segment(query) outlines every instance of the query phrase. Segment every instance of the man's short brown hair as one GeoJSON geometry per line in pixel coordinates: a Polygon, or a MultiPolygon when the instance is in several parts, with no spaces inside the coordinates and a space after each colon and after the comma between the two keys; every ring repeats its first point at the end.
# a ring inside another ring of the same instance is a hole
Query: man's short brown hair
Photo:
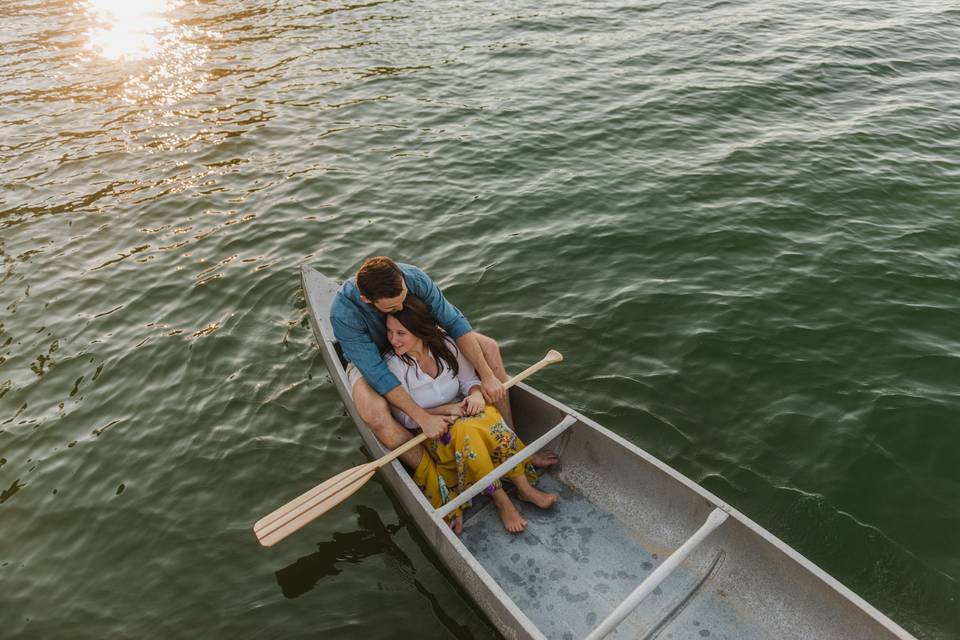
{"type": "Polygon", "coordinates": [[[361,294],[372,302],[385,298],[392,298],[400,295],[403,291],[403,274],[397,264],[389,258],[384,256],[375,256],[364,261],[357,273],[356,282],[361,294]]]}

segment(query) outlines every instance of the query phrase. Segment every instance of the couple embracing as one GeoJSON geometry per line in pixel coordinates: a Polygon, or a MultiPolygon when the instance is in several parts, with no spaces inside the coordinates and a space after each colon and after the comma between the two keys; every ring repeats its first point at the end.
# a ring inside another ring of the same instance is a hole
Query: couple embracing
{"type": "MultiPolygon", "coordinates": [[[[508,380],[496,341],[474,331],[462,313],[447,301],[435,283],[420,269],[380,256],[367,259],[354,277],[342,284],[331,306],[331,324],[348,365],[347,371],[352,397],[359,414],[385,446],[393,450],[422,430],[430,439],[399,457],[435,508],[445,504],[524,446],[513,432],[509,397],[502,383],[508,380]]],[[[553,452],[540,452],[531,458],[532,465],[519,465],[505,476],[516,486],[518,498],[546,509],[553,505],[558,496],[535,489],[536,467],[546,467],[558,462],[553,452]]],[[[492,498],[505,529],[514,534],[524,530],[526,523],[498,481],[483,491],[492,498]]],[[[462,513],[458,509],[447,518],[457,535],[463,527],[462,513]]]]}

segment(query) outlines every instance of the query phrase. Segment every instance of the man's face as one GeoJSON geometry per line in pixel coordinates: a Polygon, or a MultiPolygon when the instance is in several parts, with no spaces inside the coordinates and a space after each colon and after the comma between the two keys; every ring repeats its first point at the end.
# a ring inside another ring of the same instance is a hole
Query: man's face
{"type": "Polygon", "coordinates": [[[404,301],[408,293],[408,292],[405,282],[401,282],[402,290],[398,296],[390,298],[381,298],[373,302],[370,301],[364,297],[364,301],[371,302],[376,309],[383,313],[391,313],[402,310],[404,301]]]}

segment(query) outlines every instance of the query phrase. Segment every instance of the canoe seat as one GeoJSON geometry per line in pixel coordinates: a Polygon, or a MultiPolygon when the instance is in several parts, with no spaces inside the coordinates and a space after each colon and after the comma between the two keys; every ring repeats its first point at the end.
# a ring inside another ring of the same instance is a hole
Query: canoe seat
{"type": "Polygon", "coordinates": [[[342,348],[339,342],[334,342],[333,345],[336,353],[344,369],[348,366],[348,362],[345,358],[343,354],[342,348]]]}

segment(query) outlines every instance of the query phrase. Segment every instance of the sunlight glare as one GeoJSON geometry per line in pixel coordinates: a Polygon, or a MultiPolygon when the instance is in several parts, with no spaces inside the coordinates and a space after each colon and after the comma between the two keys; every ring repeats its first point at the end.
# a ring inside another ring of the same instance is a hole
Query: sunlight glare
{"type": "Polygon", "coordinates": [[[163,16],[172,9],[170,0],[84,0],[84,7],[97,24],[89,32],[89,46],[106,58],[112,60],[140,60],[156,56],[163,47],[163,39],[174,32],[173,25],[163,16]]]}

